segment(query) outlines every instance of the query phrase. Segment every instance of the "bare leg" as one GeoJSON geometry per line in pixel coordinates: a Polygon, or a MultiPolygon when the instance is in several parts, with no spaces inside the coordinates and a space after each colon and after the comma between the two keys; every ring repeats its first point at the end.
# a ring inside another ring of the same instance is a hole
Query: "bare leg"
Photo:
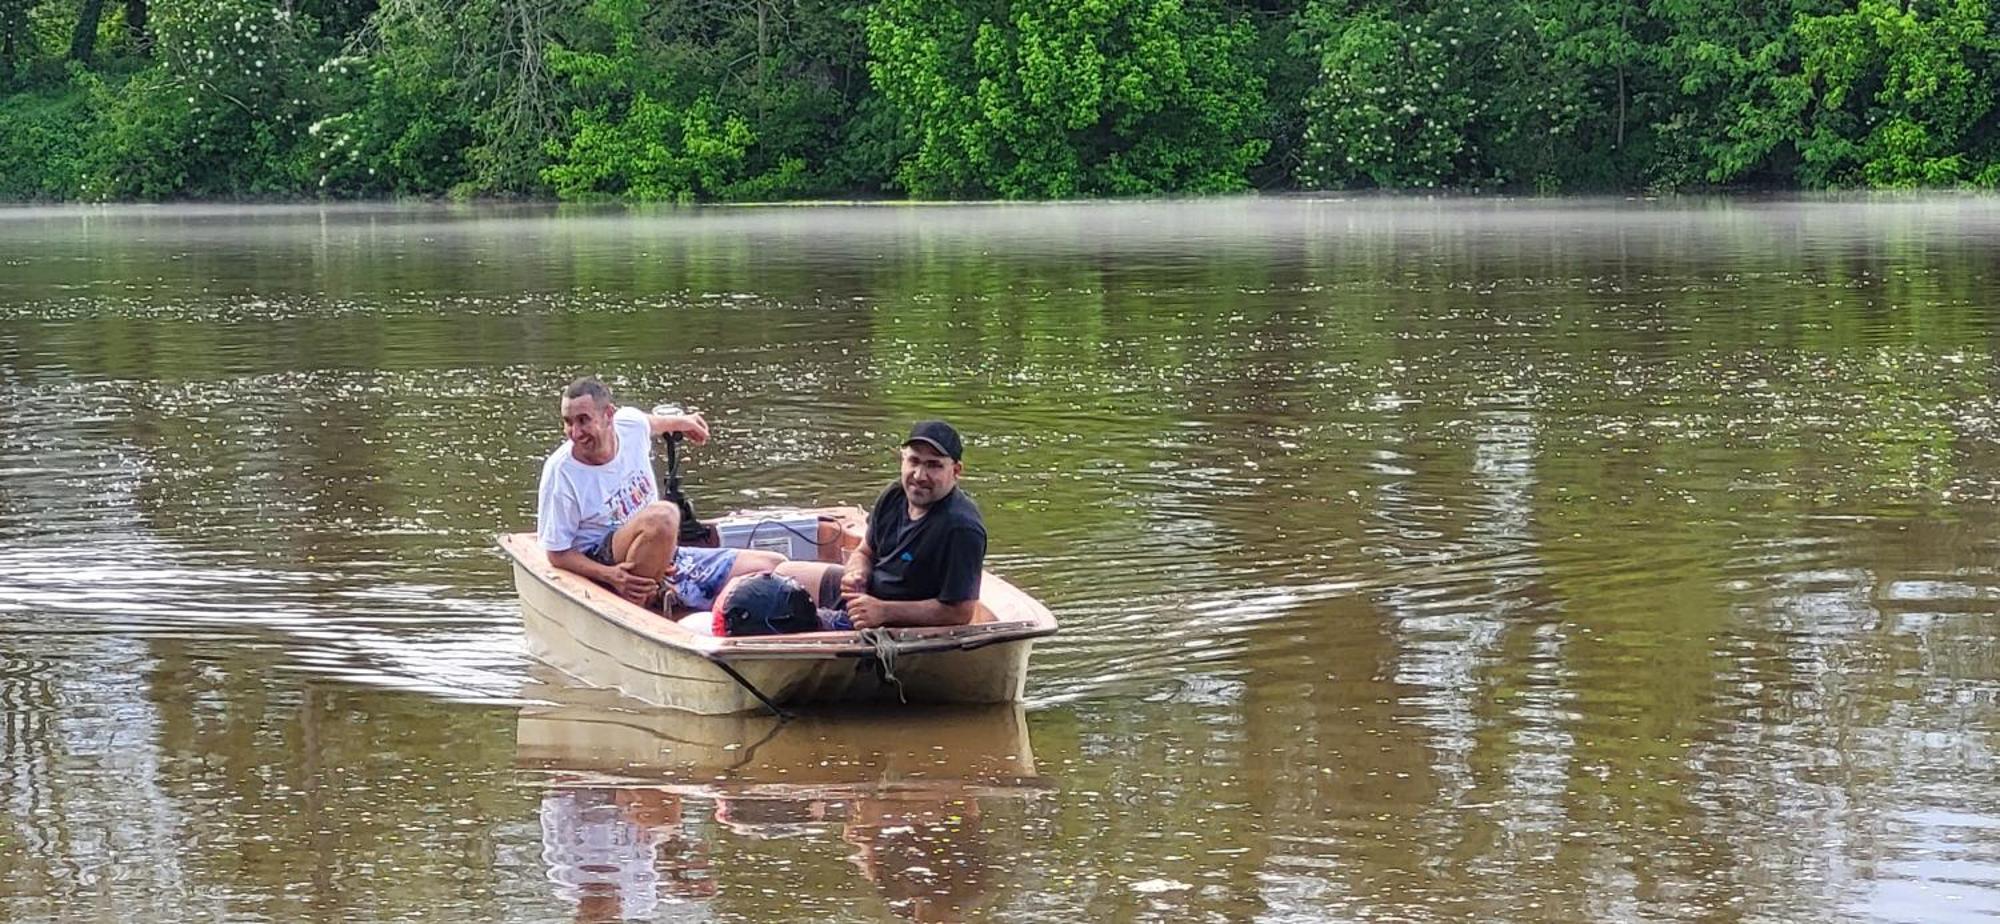
{"type": "Polygon", "coordinates": [[[837,564],[813,561],[788,561],[776,567],[777,573],[795,580],[805,587],[812,596],[817,607],[831,607],[840,600],[837,594],[831,595],[830,599],[823,599],[822,591],[828,571],[842,571],[842,566],[837,564]]]}
{"type": "Polygon", "coordinates": [[[766,550],[743,549],[739,551],[724,582],[742,575],[777,569],[789,560],[781,554],[766,550]]]}
{"type": "Polygon", "coordinates": [[[611,552],[616,560],[627,565],[631,572],[657,580],[667,575],[671,568],[678,541],[680,514],[676,505],[666,502],[653,502],[617,530],[612,539],[611,552]]]}

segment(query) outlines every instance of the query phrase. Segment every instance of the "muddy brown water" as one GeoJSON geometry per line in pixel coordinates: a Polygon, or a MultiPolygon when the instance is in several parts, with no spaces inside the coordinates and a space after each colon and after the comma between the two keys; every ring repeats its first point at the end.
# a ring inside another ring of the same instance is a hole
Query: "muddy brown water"
{"type": "Polygon", "coordinates": [[[1980,921],[2000,918],[2000,448],[2000,199],[1959,197],[1784,200],[1251,200],[1103,205],[635,210],[478,207],[0,209],[0,921],[988,920],[999,921],[1980,921]],[[692,454],[687,480],[701,509],[865,502],[892,476],[898,431],[919,416],[952,418],[968,436],[967,480],[993,535],[990,565],[1052,606],[1064,632],[1039,646],[1023,708],[770,721],[663,716],[577,686],[529,662],[493,533],[528,526],[538,464],[558,439],[554,394],[573,374],[595,371],[636,402],[679,401],[707,412],[717,440],[692,454]]]}

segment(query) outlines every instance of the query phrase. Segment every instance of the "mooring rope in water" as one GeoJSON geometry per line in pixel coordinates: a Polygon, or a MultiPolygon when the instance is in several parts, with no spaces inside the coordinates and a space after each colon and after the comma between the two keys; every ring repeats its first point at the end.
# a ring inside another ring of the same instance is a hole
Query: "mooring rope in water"
{"type": "Polygon", "coordinates": [[[901,649],[897,641],[887,628],[870,628],[859,630],[861,640],[871,645],[874,650],[873,658],[879,678],[895,687],[900,701],[906,705],[908,701],[902,682],[895,672],[896,661],[901,649]]]}

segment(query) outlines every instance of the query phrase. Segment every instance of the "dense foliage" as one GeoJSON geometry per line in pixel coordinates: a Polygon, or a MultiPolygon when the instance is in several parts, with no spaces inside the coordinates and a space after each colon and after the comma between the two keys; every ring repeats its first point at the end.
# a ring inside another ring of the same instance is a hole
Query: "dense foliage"
{"type": "Polygon", "coordinates": [[[1005,2],[947,4],[924,0],[880,0],[867,10],[869,66],[874,86],[909,129],[916,149],[897,166],[893,181],[917,197],[990,196],[1037,198],[1235,190],[1245,187],[1247,174],[1269,145],[1256,135],[1265,105],[1258,64],[1248,52],[1255,35],[1240,12],[1200,0],[1009,0],[1005,2]]]}
{"type": "Polygon", "coordinates": [[[1247,189],[1446,188],[1545,192],[1726,187],[1826,188],[2000,186],[2000,16],[1991,0],[1526,0],[1445,4],[1382,0],[119,0],[0,0],[0,200],[519,195],[681,201],[867,196],[1040,198],[1205,193],[1247,189]]]}

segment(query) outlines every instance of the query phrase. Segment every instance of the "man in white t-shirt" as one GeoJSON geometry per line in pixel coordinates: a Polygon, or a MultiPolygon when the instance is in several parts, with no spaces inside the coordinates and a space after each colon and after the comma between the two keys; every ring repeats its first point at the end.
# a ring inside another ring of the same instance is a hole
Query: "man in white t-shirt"
{"type": "Polygon", "coordinates": [[[567,440],[549,456],[542,469],[536,517],[540,542],[552,565],[595,580],[633,602],[671,612],[675,605],[706,610],[730,577],[777,567],[785,558],[771,551],[679,548],[680,515],[676,504],[660,499],[650,457],[653,436],[677,432],[696,445],[707,443],[710,429],[701,414],[657,415],[614,405],[609,389],[594,378],[580,378],[564,390],[560,411],[567,440]]]}

